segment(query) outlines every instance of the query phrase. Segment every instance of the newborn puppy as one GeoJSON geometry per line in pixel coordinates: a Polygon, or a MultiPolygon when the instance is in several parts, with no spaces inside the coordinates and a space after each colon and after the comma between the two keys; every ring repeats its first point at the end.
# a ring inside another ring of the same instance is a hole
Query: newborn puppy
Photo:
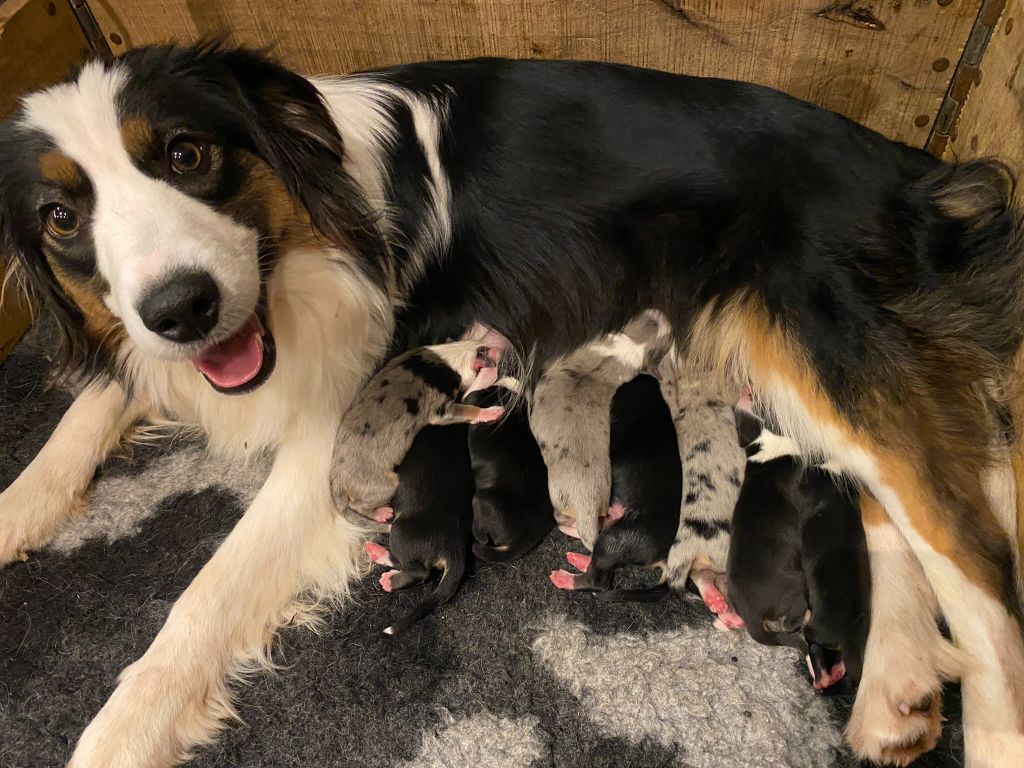
{"type": "Polygon", "coordinates": [[[390,551],[379,544],[368,542],[363,546],[373,562],[393,568],[380,576],[380,584],[388,592],[423,583],[434,569],[442,570],[442,576],[434,591],[404,618],[384,630],[384,634],[395,635],[402,633],[437,607],[449,601],[455,594],[465,575],[471,538],[474,487],[467,440],[467,425],[459,424],[450,426],[426,426],[415,438],[398,471],[399,483],[393,499],[394,516],[390,534],[390,551]]]}
{"type": "Polygon", "coordinates": [[[393,517],[393,509],[388,505],[398,485],[397,469],[416,435],[424,426],[494,421],[504,410],[498,406],[485,409],[456,401],[462,393],[491,386],[497,378],[498,349],[470,340],[419,348],[396,357],[365,385],[343,418],[335,443],[331,481],[334,499],[337,505],[384,524],[393,517]]]}
{"type": "Polygon", "coordinates": [[[534,391],[529,420],[547,467],[550,496],[557,521],[567,533],[577,533],[589,550],[593,548],[600,529],[600,519],[607,513],[612,481],[609,457],[610,403],[618,388],[664,355],[670,341],[670,327],[661,312],[649,309],[628,323],[622,332],[610,334],[556,360],[540,377],[534,391]]]}
{"type": "Polygon", "coordinates": [[[717,617],[715,626],[724,629],[741,627],[744,621],[730,608],[726,598],[725,577],[732,521],[746,462],[746,455],[737,442],[737,429],[730,396],[713,376],[698,375],[673,353],[659,364],[662,392],[671,411],[677,434],[683,470],[683,497],[677,532],[668,557],[668,586],[674,593],[683,594],[689,579],[693,581],[706,605],[717,617]]]}
{"type": "Polygon", "coordinates": [[[847,677],[856,682],[861,673],[870,620],[870,574],[866,542],[857,499],[828,469],[805,466],[794,443],[769,431],[752,415],[738,410],[741,440],[761,431],[747,449],[750,457],[734,518],[728,570],[729,595],[753,638],[762,644],[791,646],[805,652],[815,688],[823,691],[847,677]]]}
{"type": "Polygon", "coordinates": [[[613,505],[608,514],[610,522],[597,538],[592,557],[575,553],[567,553],[567,561],[584,573],[575,575],[561,569],[551,573],[551,581],[560,589],[602,592],[605,599],[657,599],[668,593],[664,590],[623,590],[604,592],[610,589],[615,566],[632,564],[661,569],[663,581],[667,559],[678,525],[682,483],[682,475],[675,431],[669,410],[661,394],[657,380],[648,375],[640,375],[619,388],[611,402],[610,448],[613,505]]]}
{"type": "MultiPolygon", "coordinates": [[[[480,559],[489,562],[506,562],[522,556],[539,544],[554,524],[553,508],[549,497],[547,471],[538,445],[530,429],[525,408],[513,407],[505,411],[505,417],[497,421],[469,426],[469,448],[476,490],[473,500],[473,552],[480,559]]],[[[468,394],[464,402],[485,409],[502,406],[513,393],[502,385],[468,394]]]]}
{"type": "Polygon", "coordinates": [[[850,488],[842,487],[835,476],[826,469],[811,467],[805,471],[800,488],[802,502],[801,531],[802,560],[811,614],[804,631],[815,688],[826,689],[845,677],[855,683],[860,680],[870,625],[871,601],[870,563],[864,527],[861,518],[858,494],[850,488]]]}

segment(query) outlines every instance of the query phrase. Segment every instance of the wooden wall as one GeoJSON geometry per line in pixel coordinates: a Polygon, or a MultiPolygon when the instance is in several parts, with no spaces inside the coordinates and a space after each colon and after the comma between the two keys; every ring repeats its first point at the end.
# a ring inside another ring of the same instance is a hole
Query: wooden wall
{"type": "Polygon", "coordinates": [[[285,3],[260,0],[91,0],[92,5],[116,52],[129,45],[174,39],[189,40],[231,29],[239,42],[271,46],[285,63],[307,74],[338,73],[406,61],[486,55],[612,60],[680,72],[749,80],[773,86],[842,113],[889,136],[923,146],[981,4],[980,0],[865,0],[850,2],[823,0],[359,0],[293,0],[285,3]]]}
{"type": "Polygon", "coordinates": [[[1018,180],[1018,198],[1024,202],[1024,0],[1008,0],[1001,17],[995,27],[979,69],[979,77],[969,93],[944,155],[949,160],[988,156],[1001,156],[1016,169],[1018,180]]]}

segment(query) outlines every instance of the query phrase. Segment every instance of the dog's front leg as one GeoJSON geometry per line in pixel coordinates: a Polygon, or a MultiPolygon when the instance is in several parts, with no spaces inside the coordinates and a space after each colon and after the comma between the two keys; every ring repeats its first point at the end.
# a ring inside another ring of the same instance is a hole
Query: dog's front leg
{"type": "Polygon", "coordinates": [[[343,591],[361,569],[358,555],[364,537],[360,529],[336,513],[329,492],[329,470],[335,432],[331,425],[323,425],[281,445],[268,479],[238,524],[173,607],[164,626],[144,656],[123,672],[116,690],[82,735],[70,764],[75,768],[164,768],[185,759],[193,746],[211,739],[232,709],[224,678],[264,661],[276,629],[288,620],[295,596],[308,589],[320,594],[343,591]]]}
{"type": "Polygon", "coordinates": [[[48,542],[63,522],[82,506],[82,499],[94,476],[96,469],[108,456],[132,424],[144,414],[144,405],[129,397],[117,382],[89,384],[74,401],[41,451],[12,484],[0,494],[0,565],[25,557],[27,552],[48,542]]]}

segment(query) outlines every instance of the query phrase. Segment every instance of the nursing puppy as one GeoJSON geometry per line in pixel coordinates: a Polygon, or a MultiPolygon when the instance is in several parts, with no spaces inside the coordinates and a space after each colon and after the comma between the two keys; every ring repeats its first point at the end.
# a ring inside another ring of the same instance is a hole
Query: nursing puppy
{"type": "Polygon", "coordinates": [[[683,494],[677,532],[668,557],[667,584],[674,593],[684,594],[689,580],[693,582],[707,607],[716,617],[716,626],[722,629],[738,628],[743,624],[740,616],[730,609],[724,584],[732,518],[744,470],[745,454],[737,443],[737,429],[731,401],[735,396],[724,387],[719,377],[698,374],[675,354],[668,354],[659,365],[661,391],[670,409],[677,434],[678,447],[683,469],[683,494]]]}
{"type": "MultiPolygon", "coordinates": [[[[473,552],[480,559],[489,562],[505,562],[521,557],[535,547],[554,526],[554,516],[548,490],[547,471],[539,448],[530,428],[525,407],[510,407],[498,421],[470,425],[468,443],[476,491],[473,498],[473,552]]],[[[505,406],[513,392],[499,385],[467,395],[463,402],[485,409],[505,406]]]]}
{"type": "Polygon", "coordinates": [[[840,486],[837,478],[825,469],[807,466],[793,443],[761,427],[761,422],[751,414],[737,408],[740,440],[746,443],[750,457],[733,520],[733,531],[728,560],[728,591],[737,612],[743,618],[751,636],[762,644],[792,646],[806,655],[815,689],[826,690],[846,677],[855,682],[860,679],[870,620],[870,573],[866,543],[855,492],[840,486]]]}
{"type": "Polygon", "coordinates": [[[464,423],[446,426],[426,426],[416,436],[398,470],[398,487],[393,498],[394,519],[391,525],[389,549],[368,541],[363,547],[374,562],[391,568],[380,577],[380,585],[389,592],[424,583],[435,569],[443,573],[434,591],[402,619],[383,630],[388,635],[399,635],[455,595],[465,575],[470,548],[474,485],[467,443],[467,427],[464,423]]]}
{"type": "Polygon", "coordinates": [[[470,340],[420,348],[398,356],[373,377],[360,392],[340,423],[335,444],[331,485],[337,504],[380,523],[389,522],[394,513],[388,505],[398,485],[397,468],[421,428],[427,425],[487,422],[499,418],[504,409],[500,406],[485,408],[456,401],[460,394],[493,384],[496,378],[498,350],[470,340]]]}
{"type": "Polygon", "coordinates": [[[664,582],[667,558],[678,524],[682,477],[675,431],[669,410],[662,397],[657,380],[651,376],[642,374],[618,388],[611,402],[610,447],[613,503],[608,515],[608,524],[597,538],[592,556],[568,553],[566,559],[583,574],[573,574],[564,570],[555,570],[550,576],[552,583],[560,589],[598,592],[605,599],[657,599],[668,593],[664,589],[610,591],[615,568],[624,565],[640,565],[660,570],[664,582]]]}
{"type": "Polygon", "coordinates": [[[593,549],[602,521],[608,511],[612,480],[608,451],[610,430],[610,405],[618,388],[663,356],[669,344],[670,330],[661,312],[645,311],[626,325],[622,331],[592,342],[553,362],[541,375],[536,385],[531,403],[530,424],[547,466],[550,495],[557,523],[573,535],[578,535],[588,549],[593,549]]]}

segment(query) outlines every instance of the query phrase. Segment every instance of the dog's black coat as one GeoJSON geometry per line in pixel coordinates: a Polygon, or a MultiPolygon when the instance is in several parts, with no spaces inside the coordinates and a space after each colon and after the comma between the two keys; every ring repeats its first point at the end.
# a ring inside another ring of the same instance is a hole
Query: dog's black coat
{"type": "Polygon", "coordinates": [[[400,589],[424,582],[436,568],[442,570],[442,576],[434,591],[405,617],[390,627],[389,634],[400,634],[455,595],[464,577],[470,556],[474,485],[467,440],[469,428],[464,424],[440,426],[428,426],[420,431],[398,469],[399,485],[392,502],[395,515],[391,528],[389,547],[394,567],[400,571],[391,581],[392,589],[400,589]]]}
{"type": "MultiPolygon", "coordinates": [[[[806,466],[800,456],[782,456],[766,462],[748,461],[734,517],[727,572],[729,598],[753,638],[762,644],[791,646],[809,655],[816,681],[830,668],[836,656],[842,656],[850,681],[859,681],[870,620],[870,566],[857,495],[852,489],[841,487],[829,471],[806,466]],[[812,614],[805,626],[807,610],[812,614]]],[[[760,422],[750,414],[737,410],[739,436],[749,455],[758,451],[757,444],[749,445],[760,431],[760,422]]]]}
{"type": "MultiPolygon", "coordinates": [[[[554,514],[548,491],[547,471],[539,448],[530,428],[525,407],[507,407],[505,415],[497,421],[469,426],[469,448],[476,491],[473,500],[473,552],[480,559],[490,562],[504,562],[521,557],[538,545],[554,525],[554,514]]],[[[510,394],[508,390],[497,386],[468,394],[462,402],[483,408],[509,404],[510,394]]]]}
{"type": "Polygon", "coordinates": [[[608,526],[596,540],[590,566],[584,575],[576,579],[576,588],[595,591],[604,599],[631,599],[660,598],[668,593],[664,590],[610,590],[615,567],[623,565],[653,566],[666,560],[678,529],[682,491],[682,471],[676,434],[670,411],[662,396],[657,380],[645,373],[618,388],[611,404],[610,455],[612,471],[612,501],[621,503],[625,509],[622,518],[608,526]]]}

